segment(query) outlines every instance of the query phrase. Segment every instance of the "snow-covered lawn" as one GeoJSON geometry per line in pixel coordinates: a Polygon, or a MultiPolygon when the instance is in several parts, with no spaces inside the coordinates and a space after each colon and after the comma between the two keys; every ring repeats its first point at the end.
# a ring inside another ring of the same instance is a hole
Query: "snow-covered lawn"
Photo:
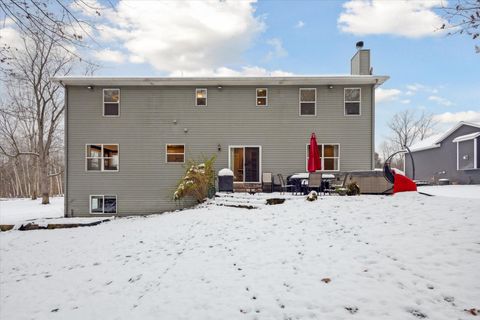
{"type": "Polygon", "coordinates": [[[394,196],[325,197],[310,203],[299,197],[287,200],[284,204],[251,210],[207,205],[199,208],[156,216],[119,219],[94,227],[86,228],[21,232],[13,231],[0,233],[0,319],[403,319],[476,319],[464,309],[480,308],[480,200],[431,197],[411,193],[394,196]]]}
{"type": "Polygon", "coordinates": [[[480,199],[480,185],[446,185],[444,186],[422,186],[417,189],[421,192],[424,192],[428,194],[439,196],[459,198],[469,198],[480,199]]]}
{"type": "Polygon", "coordinates": [[[34,200],[26,199],[0,199],[0,224],[14,224],[26,221],[27,220],[45,218],[56,218],[64,216],[64,197],[51,197],[49,205],[41,205],[41,199],[34,200]]]}

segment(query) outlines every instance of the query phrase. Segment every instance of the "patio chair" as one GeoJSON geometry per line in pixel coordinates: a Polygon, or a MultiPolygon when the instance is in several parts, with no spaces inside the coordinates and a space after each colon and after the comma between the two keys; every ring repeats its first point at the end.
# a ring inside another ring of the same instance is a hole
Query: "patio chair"
{"type": "Polygon", "coordinates": [[[312,191],[313,190],[318,192],[319,193],[323,191],[322,189],[321,191],[322,179],[322,173],[311,173],[309,174],[308,185],[308,191],[312,191]]]}
{"type": "Polygon", "coordinates": [[[336,188],[339,187],[343,187],[345,178],[344,176],[334,175],[334,179],[328,179],[328,180],[322,177],[323,185],[323,190],[322,190],[324,194],[329,193],[327,194],[331,195],[336,192],[336,188]]]}
{"type": "Polygon", "coordinates": [[[288,185],[287,184],[282,174],[277,174],[277,176],[279,180],[281,188],[281,192],[282,194],[286,191],[288,192],[289,187],[292,191],[292,193],[293,193],[295,189],[295,185],[292,184],[288,185]]]}
{"type": "Polygon", "coordinates": [[[336,176],[335,180],[331,181],[330,186],[330,188],[326,190],[327,193],[328,191],[331,196],[331,193],[337,193],[337,189],[340,188],[346,188],[347,182],[347,180],[351,179],[350,177],[350,173],[348,172],[344,172],[346,173],[341,173],[337,176],[336,176]]]}
{"type": "Polygon", "coordinates": [[[262,172],[262,191],[265,192],[273,192],[273,177],[272,173],[268,172],[264,172],[263,174],[262,172]]]}

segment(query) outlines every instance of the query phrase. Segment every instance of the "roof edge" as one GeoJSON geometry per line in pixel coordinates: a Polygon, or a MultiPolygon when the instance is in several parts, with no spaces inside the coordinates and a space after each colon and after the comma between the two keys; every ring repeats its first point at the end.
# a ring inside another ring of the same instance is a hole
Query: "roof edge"
{"type": "Polygon", "coordinates": [[[323,76],[298,76],[252,77],[112,77],[78,76],[69,76],[55,77],[51,78],[52,81],[61,83],[63,85],[122,85],[153,86],[162,85],[169,86],[180,85],[210,85],[214,86],[223,85],[253,85],[257,84],[270,85],[296,85],[300,84],[305,85],[330,85],[353,84],[372,84],[378,87],[390,78],[387,76],[360,75],[327,75],[323,76]]]}
{"type": "MultiPolygon", "coordinates": [[[[442,145],[438,144],[434,144],[434,145],[427,146],[414,149],[410,149],[410,150],[412,153],[415,152],[427,150],[432,149],[438,148],[442,145]]],[[[408,153],[407,149],[406,151],[405,149],[404,152],[408,153]]]]}
{"type": "Polygon", "coordinates": [[[452,143],[468,141],[473,140],[480,136],[480,132],[472,133],[464,135],[457,137],[451,141],[454,142],[452,143]]]}
{"type": "Polygon", "coordinates": [[[450,135],[461,127],[461,126],[466,125],[478,128],[480,128],[480,124],[475,123],[471,122],[464,121],[460,121],[453,127],[449,130],[437,140],[434,142],[437,144],[441,142],[447,138],[450,135]]]}

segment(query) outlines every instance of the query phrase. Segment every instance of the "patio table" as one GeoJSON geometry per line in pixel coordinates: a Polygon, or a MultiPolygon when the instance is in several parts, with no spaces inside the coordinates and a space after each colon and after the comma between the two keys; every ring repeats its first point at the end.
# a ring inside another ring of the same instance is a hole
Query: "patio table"
{"type": "MultiPolygon", "coordinates": [[[[305,195],[308,194],[308,185],[309,173],[296,173],[287,177],[287,184],[295,185],[296,187],[295,188],[297,192],[301,192],[305,195]]],[[[330,181],[336,178],[334,174],[327,173],[323,173],[322,175],[322,179],[321,190],[328,189],[330,185],[330,181]]]]}

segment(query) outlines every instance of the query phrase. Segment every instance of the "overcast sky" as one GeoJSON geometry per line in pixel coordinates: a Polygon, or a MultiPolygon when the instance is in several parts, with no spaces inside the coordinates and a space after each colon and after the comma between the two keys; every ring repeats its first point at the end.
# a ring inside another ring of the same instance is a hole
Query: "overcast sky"
{"type": "MultiPolygon", "coordinates": [[[[422,1],[210,1],[124,1],[113,1],[114,8],[104,8],[98,18],[93,12],[83,12],[94,20],[98,31],[92,31],[96,40],[91,49],[81,54],[103,65],[97,75],[138,76],[256,75],[323,74],[348,74],[350,57],[355,53],[355,42],[363,39],[366,48],[371,49],[374,73],[392,77],[377,92],[376,120],[378,145],[387,135],[386,123],[394,113],[407,109],[424,110],[434,113],[444,127],[461,120],[480,122],[480,54],[475,53],[473,41],[466,36],[447,36],[438,30],[444,21],[436,9],[443,0],[422,1]]],[[[7,23],[0,31],[3,41],[14,41],[12,26],[7,23]]]]}

